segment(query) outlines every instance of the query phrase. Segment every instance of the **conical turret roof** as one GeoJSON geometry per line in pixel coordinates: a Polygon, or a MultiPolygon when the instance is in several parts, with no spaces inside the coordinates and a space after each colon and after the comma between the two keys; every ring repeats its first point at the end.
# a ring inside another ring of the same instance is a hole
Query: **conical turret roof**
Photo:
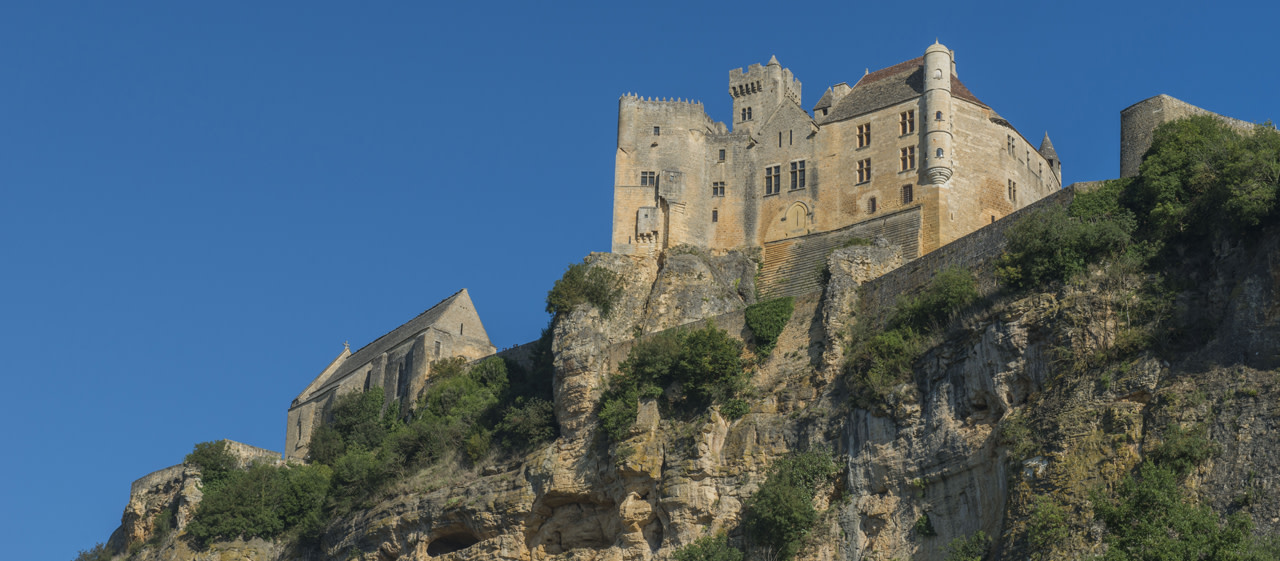
{"type": "Polygon", "coordinates": [[[1055,150],[1047,132],[1046,131],[1038,151],[1045,159],[1049,159],[1057,161],[1060,160],[1055,150]]]}

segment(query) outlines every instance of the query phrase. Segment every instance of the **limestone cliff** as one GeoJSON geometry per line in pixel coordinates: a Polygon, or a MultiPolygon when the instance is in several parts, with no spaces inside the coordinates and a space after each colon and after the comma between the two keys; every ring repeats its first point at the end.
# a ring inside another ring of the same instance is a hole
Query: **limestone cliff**
{"type": "MultiPolygon", "coordinates": [[[[913,378],[894,388],[875,411],[852,406],[841,351],[851,324],[872,313],[859,303],[859,285],[903,263],[899,251],[881,244],[833,251],[825,292],[800,298],[772,353],[753,368],[750,413],[731,421],[714,409],[693,420],[663,418],[654,402],[643,402],[629,438],[611,446],[601,434],[596,415],[600,394],[638,335],[706,319],[750,343],[742,312],[754,299],[754,265],[742,255],[712,256],[695,251],[669,251],[657,259],[597,253],[589,261],[618,273],[624,292],[607,317],[586,304],[556,320],[553,337],[555,410],[561,437],[527,455],[470,466],[437,465],[387,487],[372,506],[329,522],[318,545],[254,541],[217,544],[197,552],[178,533],[134,553],[132,559],[344,559],[420,561],[435,558],[463,560],[643,560],[664,558],[700,537],[726,531],[731,543],[746,548],[750,541],[740,526],[744,503],[764,481],[770,465],[791,451],[827,447],[842,461],[840,479],[820,492],[815,502],[825,512],[798,555],[806,560],[943,559],[946,542],[982,531],[991,536],[990,559],[1073,558],[1100,551],[1101,541],[1087,505],[1092,488],[1113,486],[1161,440],[1168,427],[1204,424],[1222,452],[1195,470],[1190,481],[1197,496],[1221,512],[1247,511],[1261,533],[1280,532],[1280,482],[1270,464],[1280,457],[1279,297],[1280,236],[1253,247],[1224,247],[1174,301],[1177,313],[1205,328],[1169,361],[1142,349],[1122,355],[1128,306],[1143,278],[1098,272],[1084,281],[1045,292],[990,296],[941,328],[913,366],[913,378]],[[1067,537],[1044,552],[1029,546],[1028,525],[1036,498],[1049,497],[1067,510],[1067,537]]],[[[151,538],[143,529],[130,531],[130,542],[151,538]]]]}

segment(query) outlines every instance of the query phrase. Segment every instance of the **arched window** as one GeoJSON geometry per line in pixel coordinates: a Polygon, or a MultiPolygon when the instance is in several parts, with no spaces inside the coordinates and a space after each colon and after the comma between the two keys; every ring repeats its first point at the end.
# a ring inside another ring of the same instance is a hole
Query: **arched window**
{"type": "Polygon", "coordinates": [[[937,111],[936,114],[935,118],[938,122],[943,120],[943,114],[941,111],[937,111]]]}
{"type": "Polygon", "coordinates": [[[937,148],[936,153],[937,158],[941,158],[944,156],[944,152],[942,148],[937,148]]]}

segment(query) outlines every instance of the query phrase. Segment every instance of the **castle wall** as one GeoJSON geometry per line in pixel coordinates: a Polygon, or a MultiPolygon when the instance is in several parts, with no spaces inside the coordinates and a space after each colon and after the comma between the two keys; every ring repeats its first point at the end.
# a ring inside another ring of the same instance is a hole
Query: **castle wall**
{"type": "Polygon", "coordinates": [[[1120,178],[1133,177],[1138,176],[1142,160],[1152,143],[1154,130],[1161,124],[1182,118],[1199,115],[1209,115],[1217,118],[1241,132],[1251,131],[1254,126],[1252,123],[1216,114],[1167,95],[1161,94],[1136,103],[1121,111],[1121,135],[1120,178]]]}
{"type": "Polygon", "coordinates": [[[938,217],[939,226],[937,244],[925,249],[931,251],[993,223],[1007,215],[1059,190],[1059,181],[1051,165],[1034,146],[988,108],[961,100],[953,102],[955,143],[954,173],[945,187],[940,189],[938,209],[945,209],[938,217]],[[1015,182],[1016,194],[1010,198],[1009,181],[1015,182]]]}

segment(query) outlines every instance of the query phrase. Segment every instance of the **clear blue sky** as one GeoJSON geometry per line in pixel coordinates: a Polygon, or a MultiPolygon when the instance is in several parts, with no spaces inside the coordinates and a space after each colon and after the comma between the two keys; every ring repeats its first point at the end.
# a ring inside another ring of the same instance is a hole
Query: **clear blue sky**
{"type": "Polygon", "coordinates": [[[195,442],[226,438],[281,450],[289,401],[349,342],[358,348],[463,287],[468,288],[494,342],[501,347],[533,340],[547,321],[542,298],[567,264],[608,248],[617,100],[625,92],[702,100],[715,120],[728,120],[727,72],[775,56],[804,83],[804,107],[811,108],[826,87],[919,55],[937,38],[957,52],[958,74],[970,89],[1035,143],[1048,130],[1062,159],[1066,182],[1117,176],[1119,110],[1159,92],[1251,122],[1276,118],[1275,3],[1200,2],[1149,10],[1126,2],[866,3],[707,5],[685,2],[489,3],[10,2],[0,7],[0,335],[6,350],[0,500],[5,558],[64,560],[108,537],[119,522],[132,480],[180,461],[195,442]]]}

